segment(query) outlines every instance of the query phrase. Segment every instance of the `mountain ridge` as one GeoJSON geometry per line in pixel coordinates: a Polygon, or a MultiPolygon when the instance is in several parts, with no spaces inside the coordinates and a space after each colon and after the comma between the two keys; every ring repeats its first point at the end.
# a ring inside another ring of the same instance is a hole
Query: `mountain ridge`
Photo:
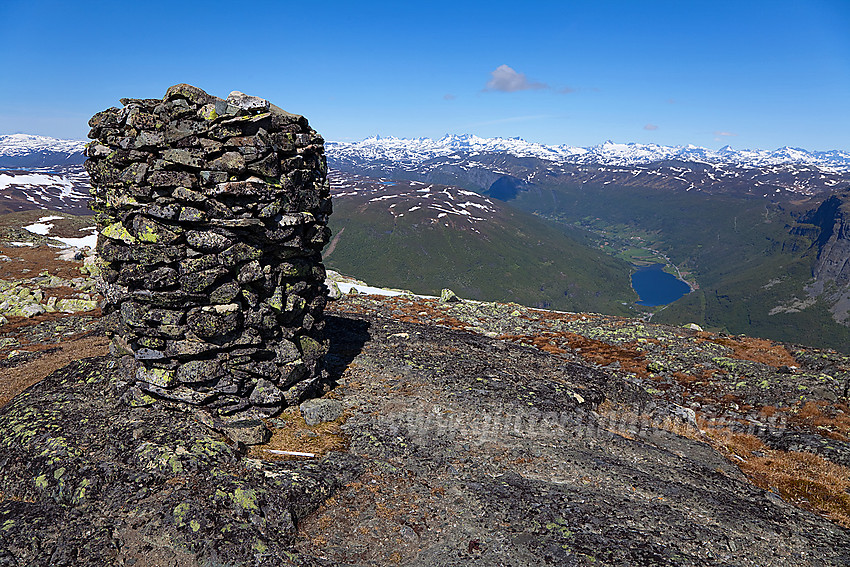
{"type": "MultiPolygon", "coordinates": [[[[526,141],[519,137],[504,138],[500,137],[487,138],[469,134],[448,134],[438,139],[372,136],[357,142],[327,141],[328,151],[339,159],[353,152],[374,157],[390,157],[420,162],[437,157],[443,157],[457,151],[478,152],[506,152],[519,157],[534,157],[562,163],[624,165],[646,164],[668,160],[675,160],[721,164],[732,164],[750,168],[790,164],[810,165],[838,172],[850,172],[850,151],[839,150],[811,151],[801,148],[785,146],[773,150],[757,149],[734,150],[729,144],[715,150],[690,144],[673,146],[632,142],[619,143],[609,140],[601,144],[583,147],[566,144],[549,145],[526,141]]],[[[82,163],[85,140],[62,139],[45,136],[16,133],[0,136],[0,166],[8,167],[8,161],[43,152],[66,155],[67,163],[82,163]]]]}
{"type": "Polygon", "coordinates": [[[520,138],[484,138],[469,134],[447,135],[438,139],[424,138],[370,137],[358,142],[328,142],[328,153],[336,159],[344,159],[353,153],[373,159],[380,158],[416,163],[439,157],[444,157],[459,151],[475,153],[507,152],[518,157],[534,157],[559,163],[623,165],[637,165],[669,160],[676,160],[740,166],[750,168],[790,164],[810,165],[838,172],[850,172],[850,153],[842,150],[811,151],[786,146],[773,150],[750,149],[734,150],[728,144],[717,151],[693,145],[675,146],[634,143],[616,143],[610,140],[594,146],[582,147],[565,144],[547,145],[526,141],[520,138]]]}

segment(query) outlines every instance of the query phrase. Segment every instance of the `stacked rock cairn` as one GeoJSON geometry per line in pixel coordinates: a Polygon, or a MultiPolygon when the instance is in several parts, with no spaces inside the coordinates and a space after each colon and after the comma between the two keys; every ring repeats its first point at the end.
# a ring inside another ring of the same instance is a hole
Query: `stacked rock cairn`
{"type": "Polygon", "coordinates": [[[109,351],[118,359],[118,383],[124,400],[133,405],[155,403],[202,410],[224,420],[269,417],[315,393],[322,377],[321,359],[328,349],[323,337],[323,311],[327,298],[321,252],[331,234],[326,224],[332,208],[322,139],[302,116],[287,113],[263,99],[234,91],[224,101],[188,84],[170,87],[162,99],[122,99],[123,108],[110,108],[91,117],[86,167],[92,180],[92,209],[96,213],[105,327],[112,340],[109,351]]]}

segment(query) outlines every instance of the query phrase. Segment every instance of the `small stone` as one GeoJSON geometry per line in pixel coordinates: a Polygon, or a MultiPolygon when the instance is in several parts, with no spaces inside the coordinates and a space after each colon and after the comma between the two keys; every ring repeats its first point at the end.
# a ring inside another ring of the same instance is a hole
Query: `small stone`
{"type": "Polygon", "coordinates": [[[226,102],[231,105],[235,106],[244,110],[255,112],[264,112],[269,110],[270,106],[269,101],[259,97],[247,95],[239,91],[232,91],[227,97],[226,102]]]}
{"type": "Polygon", "coordinates": [[[178,238],[178,234],[161,224],[151,219],[144,216],[138,215],[133,220],[133,233],[138,241],[149,243],[164,244],[169,244],[173,242],[178,238]]]}
{"type": "Polygon", "coordinates": [[[202,211],[193,207],[183,207],[180,210],[178,221],[183,222],[197,222],[202,221],[206,219],[206,214],[202,211]]]}
{"type": "Polygon", "coordinates": [[[255,419],[245,420],[223,422],[220,426],[223,433],[230,439],[235,442],[240,442],[246,445],[257,445],[267,443],[271,438],[271,432],[261,420],[255,419]]]}
{"type": "Polygon", "coordinates": [[[106,238],[123,241],[128,244],[133,244],[137,242],[136,238],[123,226],[121,222],[116,222],[107,226],[101,230],[100,235],[106,238]]]}
{"type": "Polygon", "coordinates": [[[41,305],[37,303],[29,303],[21,308],[21,313],[23,316],[28,318],[45,313],[46,313],[46,309],[41,305]]]}
{"type": "Polygon", "coordinates": [[[460,302],[461,300],[452,290],[445,288],[441,290],[440,302],[460,302]]]}
{"type": "Polygon", "coordinates": [[[176,383],[175,372],[172,370],[157,368],[152,368],[148,369],[140,365],[136,372],[136,380],[142,382],[163,388],[168,388],[176,383]]]}
{"type": "Polygon", "coordinates": [[[190,383],[205,382],[217,378],[221,373],[221,366],[219,362],[215,360],[191,360],[179,366],[176,372],[176,379],[182,383],[190,383]]]}
{"type": "Polygon", "coordinates": [[[193,248],[202,252],[217,252],[225,249],[233,245],[233,241],[229,238],[216,232],[204,231],[188,231],[186,234],[186,242],[193,248]]]}
{"type": "Polygon", "coordinates": [[[201,293],[207,289],[220,277],[227,273],[227,270],[221,267],[217,267],[197,272],[185,274],[180,277],[180,285],[183,290],[190,293],[201,293]]]}
{"type": "Polygon", "coordinates": [[[165,358],[165,354],[161,351],[148,348],[141,348],[136,350],[133,357],[137,360],[147,360],[160,359],[165,358]]]}
{"type": "Polygon", "coordinates": [[[200,169],[205,165],[201,155],[187,149],[175,149],[171,148],[163,152],[163,159],[171,163],[177,164],[196,169],[200,169]]]}
{"type": "Polygon", "coordinates": [[[243,262],[260,259],[264,252],[259,248],[243,242],[238,242],[220,253],[218,257],[222,265],[227,266],[234,266],[243,262]]]}
{"type": "Polygon", "coordinates": [[[227,152],[218,158],[211,161],[210,165],[213,170],[224,171],[232,173],[239,173],[245,170],[246,165],[244,157],[238,152],[227,152]]]}
{"type": "Polygon", "coordinates": [[[241,290],[239,284],[235,282],[229,282],[220,286],[210,293],[210,302],[214,304],[229,304],[239,295],[241,290]]]}
{"type": "Polygon", "coordinates": [[[319,425],[320,423],[333,421],[342,416],[343,407],[340,401],[322,398],[314,399],[308,400],[300,404],[299,408],[304,419],[308,426],[312,426],[319,425]]]}
{"type": "Polygon", "coordinates": [[[254,405],[269,406],[279,405],[284,399],[283,392],[273,383],[260,377],[256,383],[248,400],[254,405]]]}
{"type": "MultiPolygon", "coordinates": [[[[187,322],[189,329],[201,338],[214,338],[226,335],[235,331],[239,323],[240,317],[240,313],[237,306],[236,310],[229,311],[207,310],[206,308],[190,313],[187,317],[187,322]]],[[[214,306],[217,307],[226,307],[224,306],[214,306]]]]}

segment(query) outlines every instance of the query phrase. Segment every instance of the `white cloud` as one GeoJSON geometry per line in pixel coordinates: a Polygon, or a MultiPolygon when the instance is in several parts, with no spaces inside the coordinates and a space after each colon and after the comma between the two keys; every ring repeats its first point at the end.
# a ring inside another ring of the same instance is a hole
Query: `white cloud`
{"type": "Polygon", "coordinates": [[[653,131],[658,129],[658,126],[653,124],[646,124],[643,128],[644,130],[653,131]]]}
{"type": "Polygon", "coordinates": [[[504,92],[514,92],[524,90],[532,90],[547,89],[550,87],[543,83],[529,81],[524,73],[519,73],[507,65],[502,64],[490,73],[492,77],[488,82],[485,90],[499,91],[504,92]]]}

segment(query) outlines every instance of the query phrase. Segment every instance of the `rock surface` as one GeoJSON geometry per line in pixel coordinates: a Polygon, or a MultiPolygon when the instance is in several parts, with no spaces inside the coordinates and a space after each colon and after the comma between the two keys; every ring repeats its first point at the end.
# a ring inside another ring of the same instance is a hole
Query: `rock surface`
{"type": "MultiPolygon", "coordinates": [[[[84,359],[57,372],[0,408],[0,565],[208,565],[777,565],[846,565],[850,559],[850,530],[808,510],[786,493],[757,487],[738,467],[759,457],[740,451],[739,460],[719,451],[704,420],[702,433],[678,416],[698,398],[697,420],[710,416],[756,419],[743,405],[760,400],[779,405],[801,395],[814,404],[828,389],[841,399],[841,373],[847,361],[834,352],[761,344],[762,363],[740,348],[746,340],[598,315],[560,314],[507,305],[350,295],[333,304],[325,329],[331,346],[325,363],[337,386],[327,396],[344,408],[347,447],[309,460],[275,461],[260,445],[246,455],[187,413],[155,407],[127,408],[118,404],[104,358],[84,359]],[[709,366],[714,368],[702,389],[675,376],[709,366]],[[724,399],[726,389],[757,378],[770,384],[739,387],[736,400],[724,399]],[[780,347],[798,363],[780,365],[780,347]],[[827,372],[836,377],[835,385],[816,380],[827,372]],[[689,383],[689,396],[676,389],[689,383]]],[[[763,428],[747,425],[749,432],[815,448],[802,421],[766,419],[763,428]]],[[[326,435],[322,426],[303,426],[284,449],[306,451],[326,435]]],[[[831,439],[834,463],[850,453],[837,439],[831,439]]],[[[837,421],[820,423],[838,435],[847,430],[837,421]]],[[[268,420],[276,437],[278,420],[268,420]]]]}

